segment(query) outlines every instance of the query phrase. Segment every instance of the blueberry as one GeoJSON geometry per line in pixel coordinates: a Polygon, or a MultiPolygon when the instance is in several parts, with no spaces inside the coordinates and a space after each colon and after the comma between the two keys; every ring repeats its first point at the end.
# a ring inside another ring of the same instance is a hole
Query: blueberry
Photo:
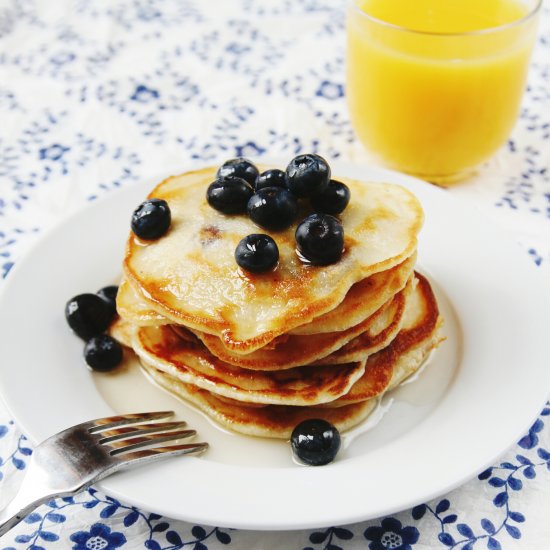
{"type": "Polygon", "coordinates": [[[332,215],[341,213],[347,206],[350,200],[350,191],[347,185],[335,180],[331,180],[328,185],[323,191],[312,196],[310,200],[311,204],[316,211],[321,213],[332,214],[332,215]]]}
{"type": "Polygon", "coordinates": [[[295,233],[298,251],[305,260],[317,265],[327,265],[339,261],[342,255],[344,246],[344,231],[341,223],[331,215],[315,213],[304,219],[298,226],[295,233]]]}
{"type": "Polygon", "coordinates": [[[256,166],[249,160],[245,158],[240,157],[225,161],[223,165],[218,170],[216,174],[217,178],[234,177],[238,177],[243,179],[251,185],[254,185],[259,172],[256,166]]]}
{"type": "Polygon", "coordinates": [[[65,309],[65,316],[68,323],[72,330],[80,337],[85,340],[101,333],[106,330],[113,318],[113,313],[112,308],[107,301],[96,294],[85,293],[76,296],[67,302],[65,309]]]}
{"type": "Polygon", "coordinates": [[[162,199],[153,198],[142,202],[133,213],[131,221],[131,228],[135,235],[144,240],[154,240],[159,238],[165,234],[170,226],[171,220],[171,214],[170,209],[166,201],[162,199]]]}
{"type": "Polygon", "coordinates": [[[215,209],[225,214],[234,214],[245,213],[248,201],[253,194],[253,188],[248,182],[239,177],[226,177],[218,179],[209,185],[206,195],[208,203],[215,209]]]}
{"type": "Polygon", "coordinates": [[[116,313],[116,298],[118,291],[118,286],[114,285],[110,285],[112,286],[107,286],[100,289],[96,294],[108,303],[111,309],[113,317],[116,313]]]}
{"type": "Polygon", "coordinates": [[[86,363],[94,370],[101,372],[109,372],[121,363],[123,356],[122,346],[113,338],[106,334],[102,334],[92,337],[86,344],[84,350],[84,355],[86,363]]]}
{"type": "Polygon", "coordinates": [[[277,264],[279,257],[279,251],[275,242],[270,236],[263,234],[251,234],[241,240],[238,245],[235,251],[235,260],[240,267],[248,271],[255,273],[267,271],[273,269],[277,264]]]}
{"type": "Polygon", "coordinates": [[[314,154],[305,154],[294,157],[286,168],[286,179],[288,188],[298,197],[308,197],[325,189],[329,182],[331,174],[330,168],[326,160],[321,156],[314,154]]]}
{"type": "Polygon", "coordinates": [[[308,465],[318,466],[327,464],[334,460],[339,450],[341,442],[341,438],[338,430],[330,423],[322,419],[309,419],[302,422],[295,427],[291,435],[291,446],[295,457],[302,462],[308,465]]]}
{"type": "Polygon", "coordinates": [[[295,220],[297,215],[298,209],[297,199],[289,190],[278,187],[269,187],[258,190],[248,201],[247,210],[250,219],[260,226],[266,229],[276,231],[290,227],[295,220]]]}
{"type": "Polygon", "coordinates": [[[256,180],[255,185],[255,191],[268,187],[277,187],[286,188],[286,174],[282,170],[276,169],[269,169],[260,174],[256,180]]]}

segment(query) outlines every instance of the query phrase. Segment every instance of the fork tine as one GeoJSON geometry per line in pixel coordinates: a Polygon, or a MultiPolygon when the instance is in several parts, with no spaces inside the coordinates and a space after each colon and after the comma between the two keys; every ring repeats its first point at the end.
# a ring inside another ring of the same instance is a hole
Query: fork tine
{"type": "Polygon", "coordinates": [[[113,429],[99,432],[98,435],[100,444],[105,444],[122,439],[126,439],[133,436],[141,436],[153,433],[183,428],[187,423],[184,421],[179,421],[175,422],[162,422],[151,424],[140,424],[132,426],[113,429]]]}
{"type": "Polygon", "coordinates": [[[175,445],[154,448],[136,451],[125,454],[117,455],[116,458],[124,465],[131,465],[135,462],[147,463],[148,462],[154,462],[163,458],[173,456],[191,454],[201,454],[207,450],[209,446],[206,442],[175,445]]]}
{"type": "Polygon", "coordinates": [[[152,434],[141,437],[135,437],[130,439],[126,439],[122,441],[116,441],[106,445],[109,448],[113,449],[110,453],[112,456],[134,450],[154,444],[191,437],[197,434],[195,430],[178,430],[167,433],[160,433],[152,434]]]}
{"type": "Polygon", "coordinates": [[[102,418],[83,423],[80,427],[88,429],[89,433],[95,433],[112,428],[136,423],[153,421],[171,417],[175,413],[172,411],[160,411],[158,412],[154,412],[136,413],[102,418]]]}

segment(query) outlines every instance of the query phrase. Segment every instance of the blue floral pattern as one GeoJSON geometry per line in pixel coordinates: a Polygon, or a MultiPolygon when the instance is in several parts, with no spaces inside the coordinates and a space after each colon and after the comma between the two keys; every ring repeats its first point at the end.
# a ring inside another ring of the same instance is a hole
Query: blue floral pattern
{"type": "MultiPolygon", "coordinates": [[[[234,156],[289,156],[308,151],[321,152],[328,157],[367,163],[369,159],[354,137],[345,102],[345,0],[67,0],[49,2],[7,0],[0,7],[0,140],[0,283],[39,235],[72,210],[120,187],[194,165],[214,162],[234,156]]],[[[461,550],[544,548],[550,538],[547,507],[550,500],[550,407],[549,403],[514,448],[468,483],[444,496],[390,516],[353,525],[280,533],[253,533],[177,521],[127,505],[92,488],[72,498],[54,500],[40,507],[1,540],[3,550],[144,548],[150,550],[244,548],[279,548],[303,550],[457,548],[461,550]]],[[[550,10],[545,6],[522,112],[509,141],[470,184],[448,190],[482,209],[492,219],[509,229],[539,271],[550,273],[550,10]]],[[[21,481],[33,448],[0,404],[0,506],[21,481]]]]}
{"type": "Polygon", "coordinates": [[[385,550],[389,549],[396,550],[411,550],[413,545],[419,540],[419,532],[417,528],[412,526],[407,526],[403,527],[401,522],[397,519],[392,517],[383,519],[380,526],[372,526],[367,528],[364,533],[365,538],[369,541],[369,550],[385,550]]]}
{"type": "Polygon", "coordinates": [[[117,532],[112,532],[110,527],[102,523],[93,523],[89,531],[78,531],[70,536],[70,540],[75,543],[72,550],[114,550],[126,544],[126,538],[123,533],[117,532]]]}

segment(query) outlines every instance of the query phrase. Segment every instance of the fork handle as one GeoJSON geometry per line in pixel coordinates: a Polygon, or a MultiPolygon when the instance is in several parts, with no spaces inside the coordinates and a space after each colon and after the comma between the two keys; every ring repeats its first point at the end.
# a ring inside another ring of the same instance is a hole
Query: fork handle
{"type": "Polygon", "coordinates": [[[24,478],[18,493],[14,498],[0,513],[0,537],[7,533],[8,531],[19,523],[28,515],[39,506],[55,498],[75,495],[86,487],[85,484],[77,489],[78,490],[61,492],[53,490],[45,493],[37,493],[37,489],[32,478],[30,470],[24,478]]]}
{"type": "Polygon", "coordinates": [[[50,495],[34,500],[25,499],[23,495],[19,493],[12,502],[9,503],[7,507],[0,512],[0,537],[7,533],[10,529],[14,527],[35,509],[42,504],[56,497],[58,495],[50,495]]]}

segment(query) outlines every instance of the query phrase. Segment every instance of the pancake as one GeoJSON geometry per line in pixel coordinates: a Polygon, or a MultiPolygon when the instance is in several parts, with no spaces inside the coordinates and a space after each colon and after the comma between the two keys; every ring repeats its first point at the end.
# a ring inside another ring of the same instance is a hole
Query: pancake
{"type": "MultiPolygon", "coordinates": [[[[302,335],[340,331],[344,330],[358,324],[371,315],[398,292],[403,289],[411,275],[416,261],[416,252],[402,263],[390,269],[375,274],[360,281],[352,286],[341,303],[334,309],[288,332],[289,334],[302,335]]],[[[134,324],[140,326],[155,326],[161,324],[169,324],[170,320],[154,309],[151,304],[147,303],[138,289],[134,288],[124,276],[120,283],[117,299],[117,309],[120,315],[134,324]]],[[[236,349],[233,353],[241,353],[254,351],[236,349]]]]}
{"type": "Polygon", "coordinates": [[[340,406],[363,401],[379,395],[383,392],[394,388],[419,368],[432,349],[440,342],[439,327],[441,322],[436,299],[428,280],[420,274],[416,273],[418,282],[412,295],[407,304],[403,326],[391,344],[379,352],[369,356],[363,376],[355,383],[347,394],[332,402],[330,406],[340,406]]]}
{"type": "Polygon", "coordinates": [[[405,309],[406,311],[406,302],[401,302],[397,313],[388,324],[382,317],[369,331],[366,331],[351,340],[339,349],[327,356],[317,360],[311,364],[315,365],[341,364],[365,359],[381,350],[390,344],[399,332],[402,325],[405,309]],[[383,328],[380,329],[380,321],[384,321],[383,328]]]}
{"type": "Polygon", "coordinates": [[[154,310],[174,323],[221,338],[228,350],[244,352],[259,349],[275,338],[332,310],[342,302],[352,285],[376,273],[390,269],[414,254],[423,217],[421,206],[413,195],[401,186],[378,183],[366,183],[343,179],[351,190],[352,200],[340,217],[345,229],[345,248],[341,261],[328,266],[314,266],[303,263],[295,252],[294,227],[278,232],[268,232],[277,242],[280,255],[278,267],[271,273],[253,274],[241,270],[235,263],[234,252],[239,241],[246,235],[258,232],[258,228],[246,215],[227,216],[210,207],[205,198],[207,185],[215,179],[215,167],[166,179],[151,192],[150,197],[168,200],[172,215],[172,224],[166,235],[155,241],[143,241],[133,235],[128,239],[123,271],[132,286],[140,291],[143,298],[154,310]]]}
{"type": "Polygon", "coordinates": [[[183,382],[161,371],[144,365],[144,370],[154,382],[177,397],[190,403],[206,414],[224,428],[247,435],[272,438],[289,439],[293,429],[301,421],[312,418],[323,418],[332,423],[342,432],[351,428],[363,421],[374,409],[376,405],[375,399],[363,402],[335,408],[307,407],[280,405],[251,406],[235,401],[219,397],[208,391],[183,382]]]}
{"type": "Polygon", "coordinates": [[[125,347],[132,348],[132,341],[133,335],[135,331],[135,326],[123,318],[119,316],[112,322],[108,329],[108,333],[116,340],[125,347]]]}
{"type": "Polygon", "coordinates": [[[404,288],[413,272],[416,260],[416,252],[400,264],[390,269],[375,274],[360,281],[352,286],[341,303],[332,310],[314,319],[309,323],[297,327],[289,331],[289,334],[301,335],[336,332],[345,330],[361,322],[371,315],[396,294],[404,288]]]}
{"type": "Polygon", "coordinates": [[[245,355],[233,353],[226,348],[218,337],[196,331],[194,333],[212,354],[228,363],[252,370],[276,370],[285,369],[300,365],[306,365],[322,358],[326,358],[324,363],[329,364],[333,363],[331,354],[359,335],[367,335],[371,341],[378,341],[381,348],[388,343],[395,332],[385,330],[393,325],[398,328],[405,311],[406,300],[413,286],[412,277],[407,286],[392,299],[367,319],[357,325],[342,331],[325,334],[297,335],[284,335],[273,341],[273,346],[269,345],[245,355]]]}
{"type": "Polygon", "coordinates": [[[137,326],[155,326],[163,324],[171,324],[170,320],[153,309],[140,295],[139,291],[133,288],[129,281],[123,276],[119,284],[116,301],[116,305],[119,316],[137,326]]]}
{"type": "Polygon", "coordinates": [[[296,405],[303,406],[329,402],[347,393],[355,381],[363,374],[365,361],[335,366],[303,366],[280,371],[254,372],[224,363],[209,353],[200,342],[181,339],[168,325],[158,327],[141,327],[134,330],[132,345],[143,364],[161,371],[184,383],[192,384],[222,396],[249,403],[296,405]]]}

